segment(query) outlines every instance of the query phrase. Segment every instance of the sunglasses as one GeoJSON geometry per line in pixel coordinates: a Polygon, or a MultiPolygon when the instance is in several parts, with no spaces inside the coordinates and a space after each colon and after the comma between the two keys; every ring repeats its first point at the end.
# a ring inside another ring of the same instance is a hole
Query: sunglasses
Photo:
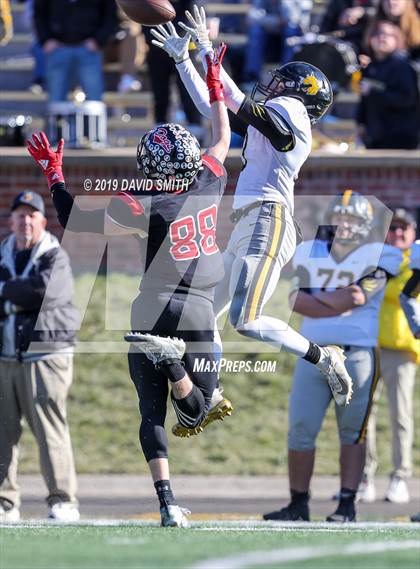
{"type": "Polygon", "coordinates": [[[393,232],[398,230],[399,229],[403,230],[404,231],[406,230],[411,226],[407,225],[392,225],[389,227],[389,231],[393,231],[393,232]]]}

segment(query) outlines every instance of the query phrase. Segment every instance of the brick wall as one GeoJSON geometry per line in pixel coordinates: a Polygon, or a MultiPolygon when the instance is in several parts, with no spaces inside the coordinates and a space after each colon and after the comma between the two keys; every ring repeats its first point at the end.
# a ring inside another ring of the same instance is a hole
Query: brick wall
{"type": "MultiPolygon", "coordinates": [[[[389,152],[352,153],[342,157],[314,154],[305,165],[296,184],[296,196],[316,196],[336,194],[349,187],[367,195],[374,195],[390,207],[401,206],[420,210],[420,154],[413,152],[389,152]]],[[[102,207],[108,199],[103,193],[94,192],[86,193],[82,188],[83,180],[132,178],[136,176],[132,149],[109,150],[99,153],[84,151],[67,151],[65,161],[65,175],[68,186],[75,195],[88,197],[86,207],[92,207],[92,195],[95,195],[94,206],[102,207]]],[[[31,162],[22,149],[1,149],[0,160],[0,238],[8,233],[9,206],[15,194],[25,189],[32,189],[41,193],[46,201],[50,230],[61,238],[63,232],[56,220],[56,215],[47,191],[43,175],[31,162]]],[[[89,268],[104,246],[103,238],[92,234],[78,235],[73,234],[65,238],[65,246],[71,256],[75,270],[89,268]]],[[[132,238],[112,239],[112,257],[115,268],[138,271],[139,244],[132,238]]],[[[229,175],[228,194],[233,193],[241,164],[238,152],[232,152],[226,164],[229,175]]],[[[220,236],[224,242],[231,229],[225,211],[222,215],[220,236]]],[[[298,206],[296,214],[301,223],[303,214],[298,206]]]]}

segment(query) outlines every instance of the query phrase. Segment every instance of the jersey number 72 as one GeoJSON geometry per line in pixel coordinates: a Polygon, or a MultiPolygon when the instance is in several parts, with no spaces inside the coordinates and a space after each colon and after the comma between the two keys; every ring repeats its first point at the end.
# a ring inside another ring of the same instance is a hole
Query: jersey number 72
{"type": "Polygon", "coordinates": [[[201,253],[205,255],[211,255],[217,253],[219,249],[216,242],[216,231],[217,207],[214,203],[213,205],[198,212],[195,219],[192,215],[186,216],[171,223],[169,230],[170,240],[172,244],[169,250],[170,254],[174,260],[179,261],[190,260],[199,257],[201,253]],[[197,237],[197,227],[198,229],[199,237],[197,237]]]}

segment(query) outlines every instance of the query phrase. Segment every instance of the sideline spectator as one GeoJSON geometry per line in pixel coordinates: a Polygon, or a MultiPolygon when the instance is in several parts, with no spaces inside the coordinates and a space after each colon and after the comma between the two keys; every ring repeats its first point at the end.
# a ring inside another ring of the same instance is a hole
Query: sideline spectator
{"type": "Polygon", "coordinates": [[[361,51],[363,39],[368,25],[375,12],[376,7],[378,4],[379,0],[329,0],[320,28],[320,33],[332,33],[341,39],[351,42],[359,53],[361,51]]]}
{"type": "Polygon", "coordinates": [[[19,521],[20,496],[17,482],[18,446],[22,431],[21,421],[24,417],[37,441],[42,472],[48,491],[49,518],[64,521],[75,521],[79,519],[76,497],[76,476],[66,412],[66,397],[72,381],[74,332],[77,327],[77,313],[72,301],[73,280],[68,257],[55,237],[45,229],[47,223],[43,201],[40,195],[30,191],[24,191],[14,198],[11,209],[11,234],[0,244],[0,522],[19,521]]]}
{"type": "Polygon", "coordinates": [[[0,0],[0,46],[6,46],[13,37],[13,22],[11,12],[10,4],[9,0],[0,0]]]}
{"type": "Polygon", "coordinates": [[[372,60],[362,72],[362,78],[360,83],[361,99],[357,113],[357,122],[359,126],[359,133],[366,148],[376,149],[416,149],[418,144],[418,130],[419,96],[416,73],[403,53],[404,43],[401,31],[396,25],[391,22],[382,20],[374,22],[368,34],[367,44],[372,56],[372,60]]]}
{"type": "Polygon", "coordinates": [[[50,102],[66,100],[68,91],[72,86],[73,81],[78,80],[88,100],[101,100],[103,93],[102,48],[115,30],[117,22],[116,15],[116,6],[114,0],[34,0],[34,16],[37,33],[40,42],[46,55],[46,81],[50,102]]]}
{"type": "MultiPolygon", "coordinates": [[[[416,235],[416,223],[412,214],[403,208],[396,210],[385,243],[395,246],[403,252],[403,259],[398,276],[390,280],[387,286],[380,316],[380,328],[379,335],[381,374],[386,387],[392,434],[392,459],[394,467],[386,497],[388,501],[399,503],[409,502],[409,495],[406,481],[412,473],[413,413],[413,395],[417,363],[420,361],[420,343],[413,337],[400,303],[400,294],[413,272],[409,267],[412,246],[416,235]]],[[[373,502],[376,498],[374,478],[377,467],[376,442],[376,406],[374,406],[369,422],[367,440],[367,455],[363,481],[360,488],[359,497],[363,502],[373,502]]]]}
{"type": "MultiPolygon", "coordinates": [[[[337,344],[343,349],[347,359],[345,365],[353,380],[353,397],[348,406],[335,408],[340,441],[340,474],[341,488],[337,510],[327,518],[327,522],[351,522],[356,520],[355,498],[364,467],[366,425],[378,376],[377,353],[376,349],[380,308],[387,279],[398,272],[401,256],[397,248],[384,246],[381,242],[369,242],[373,220],[372,207],[368,199],[347,189],[343,195],[332,200],[327,212],[327,225],[336,226],[336,231],[326,239],[305,242],[298,246],[293,262],[297,277],[290,301],[296,311],[304,316],[301,333],[319,345],[337,344]]],[[[309,521],[309,489],[314,467],[317,437],[331,400],[331,394],[319,371],[301,358],[295,368],[289,406],[288,458],[291,501],[285,508],[265,515],[264,519],[270,520],[309,521]]]]}
{"type": "Polygon", "coordinates": [[[377,13],[375,19],[391,21],[400,28],[405,41],[405,45],[411,59],[415,60],[420,58],[420,15],[419,10],[416,6],[414,0],[380,0],[377,13]]]}

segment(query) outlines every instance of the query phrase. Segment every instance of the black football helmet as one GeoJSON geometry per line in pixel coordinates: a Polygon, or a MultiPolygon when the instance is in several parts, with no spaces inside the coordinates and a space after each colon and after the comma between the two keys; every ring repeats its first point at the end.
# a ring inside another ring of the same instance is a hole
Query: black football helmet
{"type": "Polygon", "coordinates": [[[137,160],[138,170],[142,171],[147,178],[164,180],[172,178],[177,180],[186,179],[191,183],[202,166],[201,151],[199,142],[190,132],[180,125],[172,123],[168,123],[156,127],[145,134],[140,141],[137,148],[137,160]]]}
{"type": "Polygon", "coordinates": [[[265,84],[261,82],[255,84],[251,97],[255,101],[264,103],[270,99],[281,96],[286,96],[299,99],[306,107],[311,123],[314,124],[325,114],[332,103],[333,99],[333,93],[331,85],[324,73],[316,67],[308,63],[297,61],[288,63],[279,68],[270,71],[272,78],[265,84]]]}
{"type": "Polygon", "coordinates": [[[358,243],[364,241],[368,236],[372,228],[373,218],[373,209],[371,204],[367,198],[350,189],[346,189],[342,195],[334,198],[329,204],[326,215],[327,221],[330,225],[333,215],[351,215],[359,220],[346,226],[345,231],[339,226],[337,230],[335,238],[338,242],[347,243],[358,243]]]}

